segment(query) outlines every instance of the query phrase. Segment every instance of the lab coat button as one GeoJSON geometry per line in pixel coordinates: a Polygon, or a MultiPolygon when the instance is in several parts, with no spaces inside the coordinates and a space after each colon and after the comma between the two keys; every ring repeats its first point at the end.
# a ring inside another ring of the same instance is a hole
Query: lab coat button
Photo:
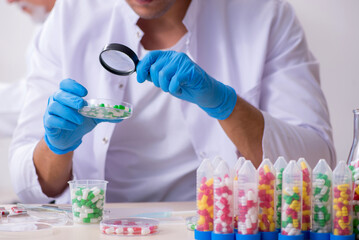
{"type": "Polygon", "coordinates": [[[119,86],[118,86],[120,89],[123,88],[124,85],[123,84],[119,84],[119,86]]]}
{"type": "Polygon", "coordinates": [[[108,143],[108,139],[107,138],[103,138],[103,140],[102,140],[104,144],[107,144],[108,143]]]}
{"type": "Polygon", "coordinates": [[[141,32],[137,31],[137,37],[140,38],[141,38],[141,32]]]}

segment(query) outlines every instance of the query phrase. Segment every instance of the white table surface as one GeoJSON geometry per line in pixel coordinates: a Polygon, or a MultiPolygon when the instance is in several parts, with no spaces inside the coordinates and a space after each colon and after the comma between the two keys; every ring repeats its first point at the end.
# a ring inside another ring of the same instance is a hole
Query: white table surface
{"type": "MultiPolygon", "coordinates": [[[[194,239],[194,232],[187,230],[185,220],[188,215],[180,215],[178,216],[172,217],[165,219],[160,219],[159,231],[157,234],[145,236],[131,236],[127,237],[123,236],[109,236],[105,235],[100,232],[99,224],[92,224],[86,225],[80,224],[76,224],[68,226],[59,226],[53,227],[53,231],[48,232],[38,235],[30,233],[25,234],[23,233],[18,233],[4,236],[4,234],[0,232],[0,239],[24,239],[28,240],[37,239],[62,240],[90,240],[95,239],[114,240],[118,239],[122,240],[190,240],[194,239]]],[[[153,203],[113,203],[105,205],[105,209],[110,210],[110,217],[123,217],[136,214],[157,212],[166,211],[184,211],[195,210],[196,207],[195,202],[166,202],[162,203],[157,202],[153,203]]],[[[10,205],[5,205],[6,209],[10,207],[10,205]]]]}

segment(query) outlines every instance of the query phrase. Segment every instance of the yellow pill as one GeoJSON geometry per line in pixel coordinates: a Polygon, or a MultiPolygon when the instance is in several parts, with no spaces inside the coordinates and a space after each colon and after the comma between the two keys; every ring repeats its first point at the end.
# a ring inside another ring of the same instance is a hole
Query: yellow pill
{"type": "Polygon", "coordinates": [[[205,219],[204,216],[200,215],[199,218],[198,223],[197,221],[198,225],[204,224],[205,223],[205,219]]]}
{"type": "Polygon", "coordinates": [[[336,217],[341,217],[342,216],[342,212],[341,211],[337,211],[336,213],[336,217]]]}
{"type": "Polygon", "coordinates": [[[307,167],[305,163],[306,162],[301,162],[301,166],[302,170],[306,169],[307,167]]]}
{"type": "Polygon", "coordinates": [[[338,229],[334,229],[333,235],[334,234],[335,235],[339,235],[339,230],[338,229]]]}
{"type": "Polygon", "coordinates": [[[344,205],[348,205],[349,204],[348,200],[344,200],[343,203],[344,205]]]}
{"type": "Polygon", "coordinates": [[[293,227],[296,228],[299,226],[299,223],[297,219],[293,219],[293,227]]]}
{"type": "Polygon", "coordinates": [[[300,191],[299,187],[295,186],[294,185],[293,190],[295,193],[299,193],[300,191]]]}
{"type": "Polygon", "coordinates": [[[344,191],[348,189],[349,188],[349,184],[340,184],[342,185],[338,185],[338,187],[337,187],[340,191],[344,191]]]}
{"type": "Polygon", "coordinates": [[[271,223],[270,226],[270,230],[271,232],[275,231],[275,223],[271,223]]]}
{"type": "Polygon", "coordinates": [[[306,210],[302,212],[302,215],[307,216],[307,215],[311,215],[311,211],[310,210],[306,210]]]}
{"type": "Polygon", "coordinates": [[[264,168],[265,173],[271,172],[270,171],[270,169],[268,165],[264,165],[263,170],[264,168]]]}
{"type": "Polygon", "coordinates": [[[214,181],[213,178],[209,178],[211,179],[207,180],[206,184],[208,187],[212,186],[214,181]]]}

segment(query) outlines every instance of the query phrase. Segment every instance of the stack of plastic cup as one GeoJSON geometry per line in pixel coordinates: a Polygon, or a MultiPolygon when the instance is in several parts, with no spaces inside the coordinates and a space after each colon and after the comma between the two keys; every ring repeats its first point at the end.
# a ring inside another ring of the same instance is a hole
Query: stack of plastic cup
{"type": "Polygon", "coordinates": [[[200,240],[210,240],[213,229],[213,211],[214,207],[213,206],[214,202],[213,197],[213,181],[214,183],[213,175],[214,173],[212,165],[209,159],[204,159],[201,164],[197,170],[197,219],[198,219],[195,232],[195,239],[200,240]]]}
{"type": "Polygon", "coordinates": [[[276,228],[278,232],[280,232],[281,224],[281,216],[282,196],[282,178],[283,172],[287,165],[287,163],[284,157],[280,156],[280,158],[279,156],[274,164],[274,166],[276,173],[276,228]]]}
{"type": "Polygon", "coordinates": [[[236,235],[237,240],[260,240],[260,234],[258,231],[258,174],[256,170],[251,161],[246,160],[238,174],[238,178],[237,193],[236,197],[238,206],[237,205],[238,213],[237,211],[238,219],[238,232],[236,235]]]}
{"type": "Polygon", "coordinates": [[[304,238],[305,240],[309,240],[310,238],[311,216],[311,197],[312,193],[311,188],[312,180],[311,182],[312,173],[311,169],[309,165],[304,158],[300,158],[297,163],[299,167],[302,171],[303,182],[302,185],[302,233],[304,234],[304,238]]]}
{"type": "Polygon", "coordinates": [[[107,181],[101,180],[74,180],[68,182],[70,187],[72,207],[73,217],[75,223],[81,223],[85,224],[90,223],[99,223],[103,218],[103,212],[105,200],[107,181]]]}
{"type": "Polygon", "coordinates": [[[352,198],[353,194],[352,189],[352,173],[351,171],[344,161],[340,161],[337,165],[333,172],[333,213],[332,234],[330,235],[330,239],[335,240],[355,240],[355,235],[353,234],[352,217],[352,198]]]}
{"type": "Polygon", "coordinates": [[[332,227],[331,211],[332,205],[332,197],[331,199],[332,191],[331,192],[332,184],[332,170],[324,159],[321,159],[313,170],[312,175],[312,223],[310,239],[313,240],[329,240],[332,227]]]}
{"type": "Polygon", "coordinates": [[[214,215],[213,224],[214,228],[212,234],[212,240],[234,240],[233,214],[233,181],[232,174],[228,166],[225,161],[221,161],[218,165],[214,172],[214,182],[213,186],[214,202],[214,215]]]}
{"type": "Polygon", "coordinates": [[[302,193],[302,172],[299,168],[295,160],[291,160],[283,172],[283,180],[282,203],[282,213],[281,232],[279,235],[279,240],[303,240],[304,236],[301,232],[301,224],[302,216],[301,218],[302,211],[301,207],[302,193]]]}

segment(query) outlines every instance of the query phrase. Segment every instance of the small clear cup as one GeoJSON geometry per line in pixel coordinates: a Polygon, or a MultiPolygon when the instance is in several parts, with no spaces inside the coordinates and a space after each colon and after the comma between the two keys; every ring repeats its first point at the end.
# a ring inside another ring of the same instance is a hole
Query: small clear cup
{"type": "Polygon", "coordinates": [[[68,182],[70,187],[71,199],[72,206],[73,220],[76,223],[88,224],[95,223],[99,223],[103,219],[105,198],[106,192],[106,188],[108,181],[102,180],[73,180],[68,182]]]}

